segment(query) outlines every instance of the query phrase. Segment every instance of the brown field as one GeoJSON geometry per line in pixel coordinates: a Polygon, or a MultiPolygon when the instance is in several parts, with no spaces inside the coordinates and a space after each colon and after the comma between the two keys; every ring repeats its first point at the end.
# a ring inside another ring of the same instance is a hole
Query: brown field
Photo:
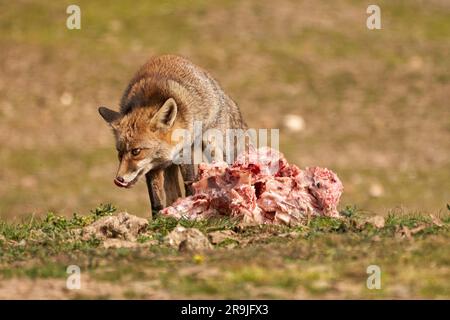
{"type": "MultiPolygon", "coordinates": [[[[280,128],[281,149],[290,161],[300,166],[325,166],[336,172],[343,182],[345,189],[340,209],[353,205],[367,214],[411,213],[426,216],[433,214],[445,220],[450,193],[450,2],[441,0],[423,1],[378,1],[382,16],[382,30],[366,29],[366,2],[353,0],[321,1],[283,0],[279,1],[251,0],[134,1],[132,5],[117,1],[77,1],[82,11],[82,30],[68,30],[65,26],[67,1],[21,1],[0,1],[0,219],[9,223],[53,212],[69,218],[74,212],[84,215],[102,203],[110,203],[137,216],[149,217],[147,191],[143,180],[131,190],[118,189],[113,183],[117,162],[112,134],[96,111],[102,105],[117,108],[122,92],[135,71],[151,55],[170,53],[183,55],[209,71],[239,105],[250,128],[280,128]],[[284,118],[288,113],[304,118],[305,128],[298,132],[288,131],[284,118]]],[[[239,274],[238,267],[255,249],[242,249],[224,292],[210,292],[207,285],[220,286],[219,276],[212,275],[211,282],[190,291],[189,279],[179,283],[163,272],[158,281],[148,276],[147,281],[155,281],[155,292],[141,297],[171,297],[183,285],[181,297],[241,297],[233,294],[241,282],[271,288],[268,297],[374,297],[368,293],[354,292],[351,271],[361,266],[347,256],[357,244],[350,234],[336,242],[344,246],[333,253],[334,234],[324,237],[322,245],[331,251],[321,255],[309,247],[304,257],[312,257],[301,267],[311,271],[311,279],[285,265],[287,282],[319,283],[319,288],[292,287],[288,294],[275,284],[278,278],[258,278],[258,258],[239,274]],[[333,263],[339,264],[339,270],[317,276],[317,272],[333,263]],[[351,280],[347,287],[333,287],[340,276],[351,280]]],[[[437,250],[448,245],[448,221],[444,233],[404,245],[406,258],[397,251],[397,242],[375,242],[375,250],[367,257],[364,252],[371,240],[355,251],[362,259],[361,264],[380,257],[387,263],[395,264],[398,274],[407,266],[398,290],[392,287],[380,297],[450,297],[448,287],[439,286],[450,276],[448,254],[438,255],[437,250]],[[419,285],[413,281],[417,271],[428,282],[419,285]],[[435,261],[429,270],[416,256],[435,261]],[[382,249],[391,245],[393,260],[386,258],[382,249]]],[[[173,268],[178,258],[183,266],[192,267],[192,256],[165,256],[158,251],[156,260],[173,268]]],[[[8,270],[19,265],[35,265],[35,258],[20,263],[3,255],[7,252],[0,250],[0,269],[8,270]]],[[[54,273],[30,273],[41,280],[46,295],[61,271],[54,273]]],[[[211,256],[209,267],[218,269],[224,255],[219,251],[211,256]]],[[[302,238],[299,243],[287,245],[283,250],[311,245],[311,241],[302,238]]],[[[55,252],[55,265],[62,266],[68,261],[55,252]]],[[[278,262],[261,268],[268,271],[286,258],[274,255],[278,262]]],[[[154,258],[153,252],[142,256],[143,266],[154,258]]],[[[279,251],[278,244],[266,246],[267,253],[279,251]]],[[[265,297],[250,287],[248,296],[265,297]]],[[[9,286],[20,290],[12,276],[9,286]]],[[[129,296],[142,291],[131,287],[129,296]]],[[[91,284],[99,279],[93,270],[91,284]]],[[[122,261],[125,270],[129,256],[122,261]]],[[[0,286],[0,298],[5,295],[0,286]]]]}
{"type": "Polygon", "coordinates": [[[357,1],[310,2],[304,1],[280,1],[275,5],[269,1],[178,2],[169,1],[162,5],[139,2],[132,6],[116,3],[82,1],[82,30],[65,29],[65,7],[63,3],[45,4],[34,1],[17,1],[0,6],[0,95],[0,158],[2,163],[0,175],[0,215],[8,218],[54,211],[65,214],[84,213],[99,203],[111,203],[142,216],[147,214],[148,206],[144,183],[140,183],[135,190],[120,190],[111,183],[117,163],[111,134],[95,110],[101,105],[117,107],[122,92],[133,73],[149,56],[162,53],[175,53],[184,55],[211,72],[240,106],[250,126],[257,128],[281,128],[281,148],[291,161],[301,166],[318,165],[333,168],[342,179],[346,188],[343,204],[354,204],[369,211],[384,212],[395,207],[418,211],[440,211],[449,199],[450,181],[450,118],[449,97],[450,9],[446,1],[412,1],[382,2],[382,30],[370,31],[365,26],[365,4],[357,1]],[[283,117],[286,113],[301,115],[305,121],[305,130],[291,134],[283,125],[283,117]],[[378,197],[370,196],[370,188],[382,187],[382,194],[378,197]]]}

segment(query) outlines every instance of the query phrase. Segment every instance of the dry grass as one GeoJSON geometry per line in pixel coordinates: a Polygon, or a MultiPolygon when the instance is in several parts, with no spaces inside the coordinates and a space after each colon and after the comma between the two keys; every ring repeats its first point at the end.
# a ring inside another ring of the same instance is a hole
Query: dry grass
{"type": "Polygon", "coordinates": [[[112,135],[96,113],[99,105],[117,106],[121,94],[132,74],[149,55],[168,52],[182,54],[209,70],[239,104],[251,127],[281,127],[281,147],[291,161],[301,166],[319,165],[331,168],[341,176],[345,187],[344,204],[351,203],[368,210],[383,213],[396,206],[412,210],[434,212],[441,210],[449,200],[450,179],[450,120],[449,97],[450,9],[446,1],[381,1],[383,30],[371,32],[365,28],[366,3],[358,1],[229,1],[213,2],[196,0],[190,3],[171,1],[160,4],[138,1],[131,6],[119,3],[82,1],[82,31],[70,31],[65,28],[65,2],[45,4],[35,1],[18,1],[0,5],[0,154],[0,216],[11,218],[54,210],[62,213],[85,212],[99,203],[111,202],[138,215],[147,215],[147,196],[143,182],[131,191],[118,190],[112,183],[116,165],[112,135]],[[305,120],[305,130],[294,135],[284,128],[282,118],[287,113],[300,114],[305,120]],[[374,198],[369,192],[372,185],[382,185],[382,195],[374,198]]]}
{"type": "Polygon", "coordinates": [[[77,216],[70,219],[51,214],[42,219],[37,218],[18,224],[0,223],[0,299],[128,298],[141,299],[326,299],[334,298],[371,299],[448,299],[450,295],[450,251],[446,249],[450,234],[450,217],[448,213],[438,217],[400,213],[389,215],[384,224],[377,227],[368,222],[366,213],[348,209],[342,219],[320,217],[310,220],[306,225],[293,227],[266,225],[242,227],[227,219],[215,221],[187,221],[161,217],[151,221],[134,242],[126,242],[127,247],[105,248],[106,242],[116,240],[123,245],[120,239],[86,238],[79,230],[101,217],[113,214],[113,207],[99,207],[88,216],[77,216]],[[170,246],[164,237],[178,225],[194,227],[211,237],[215,233],[214,247],[205,251],[180,251],[170,246]],[[68,290],[66,286],[68,265],[79,265],[81,273],[81,290],[68,290]],[[381,268],[381,290],[371,290],[366,287],[367,269],[372,264],[381,268]]]}

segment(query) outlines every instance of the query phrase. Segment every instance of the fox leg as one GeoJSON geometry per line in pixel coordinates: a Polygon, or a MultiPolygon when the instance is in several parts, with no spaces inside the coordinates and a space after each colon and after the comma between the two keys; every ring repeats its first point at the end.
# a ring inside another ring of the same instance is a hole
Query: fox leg
{"type": "Polygon", "coordinates": [[[164,189],[165,197],[166,203],[165,201],[164,207],[171,205],[172,203],[180,197],[185,197],[185,191],[183,181],[183,177],[181,176],[180,169],[178,165],[172,164],[164,170],[164,189]]]}
{"type": "Polygon", "coordinates": [[[180,165],[180,168],[183,179],[185,191],[186,196],[193,195],[193,191],[192,184],[195,180],[195,174],[196,176],[195,168],[197,167],[192,164],[183,164],[185,165],[180,165]]]}
{"type": "Polygon", "coordinates": [[[149,195],[151,204],[151,210],[154,210],[158,211],[164,208],[166,203],[166,197],[164,189],[164,170],[152,170],[146,174],[146,181],[149,195]]]}
{"type": "Polygon", "coordinates": [[[186,196],[189,196],[194,194],[192,184],[195,181],[197,173],[198,166],[194,162],[194,154],[195,150],[193,144],[191,147],[191,155],[190,162],[181,164],[179,165],[183,181],[186,196]]]}

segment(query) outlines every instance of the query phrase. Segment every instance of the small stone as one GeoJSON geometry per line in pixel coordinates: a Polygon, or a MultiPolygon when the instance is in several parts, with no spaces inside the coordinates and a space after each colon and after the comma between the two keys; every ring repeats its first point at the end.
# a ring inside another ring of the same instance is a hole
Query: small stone
{"type": "Polygon", "coordinates": [[[404,238],[408,239],[412,239],[412,235],[410,230],[408,227],[404,226],[400,227],[401,226],[396,226],[395,236],[398,238],[402,239],[404,238]]]}
{"type": "Polygon", "coordinates": [[[112,238],[116,238],[129,241],[136,241],[136,237],[141,233],[145,231],[148,223],[146,219],[131,215],[125,212],[122,212],[114,216],[109,216],[103,217],[83,229],[83,240],[89,240],[92,236],[100,240],[104,240],[112,238]]]}
{"type": "Polygon", "coordinates": [[[410,229],[411,236],[412,235],[416,234],[422,231],[428,227],[425,225],[421,225],[412,229],[410,229]]]}
{"type": "Polygon", "coordinates": [[[444,225],[442,221],[437,217],[432,214],[430,214],[430,216],[432,220],[433,224],[439,227],[442,227],[444,225]]]}
{"type": "Polygon", "coordinates": [[[378,216],[369,217],[371,218],[367,219],[367,223],[368,223],[374,226],[379,229],[384,227],[385,225],[385,220],[383,216],[376,215],[378,216]]]}
{"type": "Polygon", "coordinates": [[[370,239],[374,242],[380,242],[381,241],[381,237],[377,235],[374,236],[370,239]]]}
{"type": "Polygon", "coordinates": [[[283,122],[284,126],[288,129],[293,132],[299,132],[303,130],[304,130],[305,124],[304,120],[301,116],[292,114],[289,114],[284,117],[283,122]]]}
{"type": "Polygon", "coordinates": [[[199,229],[193,228],[187,228],[180,226],[178,226],[167,235],[166,240],[170,246],[177,248],[180,251],[201,251],[214,248],[207,238],[199,229]]]}
{"type": "Polygon", "coordinates": [[[73,97],[71,93],[67,92],[65,92],[61,95],[60,99],[60,103],[65,106],[67,106],[71,105],[73,101],[73,97]]]}
{"type": "Polygon", "coordinates": [[[382,196],[384,193],[384,189],[382,185],[377,183],[375,183],[370,186],[369,191],[370,196],[377,198],[382,196]]]}

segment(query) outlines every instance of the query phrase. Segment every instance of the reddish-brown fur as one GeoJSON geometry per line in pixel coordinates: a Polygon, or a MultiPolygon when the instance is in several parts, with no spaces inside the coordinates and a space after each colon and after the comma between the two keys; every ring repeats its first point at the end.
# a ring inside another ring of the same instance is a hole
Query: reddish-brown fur
{"type": "MultiPolygon", "coordinates": [[[[246,128],[239,109],[232,99],[226,95],[215,80],[204,70],[182,57],[171,55],[163,55],[151,59],[140,68],[127,87],[121,100],[119,113],[103,107],[99,109],[100,115],[113,127],[120,163],[116,179],[117,185],[129,187],[134,184],[140,176],[146,174],[153,209],[160,209],[170,204],[185,191],[177,189],[173,190],[179,175],[177,170],[171,162],[171,153],[176,143],[171,138],[173,131],[179,128],[188,130],[192,133],[194,121],[202,121],[204,130],[213,128],[219,130],[225,134],[227,128],[246,128]],[[179,194],[173,195],[163,191],[168,189],[179,194]],[[124,178],[124,182],[119,181],[124,178]]],[[[189,181],[194,180],[195,170],[193,165],[182,165],[180,169],[184,180],[189,181]]]]}

